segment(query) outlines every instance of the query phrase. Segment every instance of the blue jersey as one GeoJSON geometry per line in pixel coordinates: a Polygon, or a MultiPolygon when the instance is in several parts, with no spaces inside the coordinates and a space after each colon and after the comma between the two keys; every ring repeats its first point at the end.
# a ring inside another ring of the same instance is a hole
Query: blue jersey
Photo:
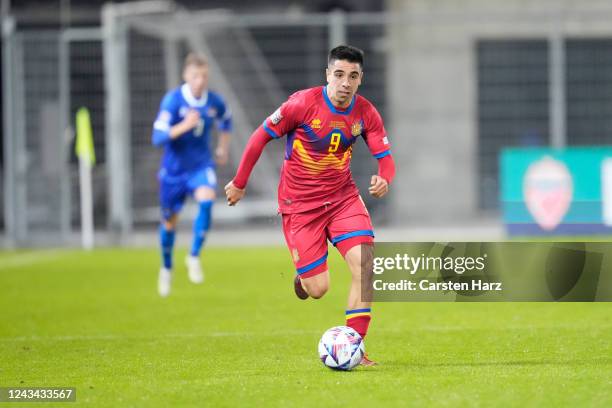
{"type": "Polygon", "coordinates": [[[186,176],[207,167],[214,167],[214,161],[211,154],[209,142],[211,130],[216,126],[218,130],[230,132],[232,125],[231,112],[219,94],[211,91],[205,91],[201,98],[195,99],[186,83],[179,87],[168,92],[164,97],[161,103],[159,112],[153,126],[152,142],[155,146],[164,147],[164,152],[161,163],[160,178],[167,176],[174,177],[186,176]],[[169,134],[171,127],[182,121],[187,113],[191,109],[199,110],[200,120],[196,127],[175,139],[171,139],[169,134]]]}

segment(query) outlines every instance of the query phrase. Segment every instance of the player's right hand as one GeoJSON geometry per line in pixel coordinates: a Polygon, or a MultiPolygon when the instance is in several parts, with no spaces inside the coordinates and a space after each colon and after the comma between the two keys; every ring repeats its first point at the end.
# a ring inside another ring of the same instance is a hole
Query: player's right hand
{"type": "Polygon", "coordinates": [[[229,206],[234,206],[244,197],[245,193],[245,189],[240,189],[233,184],[233,181],[230,181],[225,187],[225,189],[227,200],[229,206]]]}
{"type": "Polygon", "coordinates": [[[378,175],[373,175],[371,178],[371,184],[369,188],[369,191],[371,195],[377,198],[380,198],[387,194],[389,189],[388,182],[382,177],[378,175]]]}
{"type": "Polygon", "coordinates": [[[200,120],[200,112],[194,109],[190,109],[185,116],[186,117],[182,120],[185,125],[189,130],[195,128],[198,124],[200,120]]]}

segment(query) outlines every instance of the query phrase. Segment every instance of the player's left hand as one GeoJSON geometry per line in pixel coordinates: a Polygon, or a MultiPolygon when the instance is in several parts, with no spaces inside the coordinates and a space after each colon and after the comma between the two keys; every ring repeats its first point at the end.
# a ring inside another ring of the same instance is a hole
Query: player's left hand
{"type": "Polygon", "coordinates": [[[382,177],[377,175],[373,175],[371,179],[371,184],[369,188],[369,191],[371,195],[377,198],[380,198],[387,194],[389,189],[387,181],[382,177]]]}

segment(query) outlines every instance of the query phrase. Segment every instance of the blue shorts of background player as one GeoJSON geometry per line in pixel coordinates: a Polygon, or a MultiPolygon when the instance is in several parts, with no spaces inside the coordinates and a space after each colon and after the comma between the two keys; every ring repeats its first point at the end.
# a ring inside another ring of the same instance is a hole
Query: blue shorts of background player
{"type": "Polygon", "coordinates": [[[199,170],[176,177],[167,176],[161,170],[159,177],[159,194],[161,214],[163,222],[160,228],[160,238],[163,255],[163,268],[169,271],[172,269],[172,253],[175,234],[176,218],[188,197],[193,197],[199,205],[198,213],[193,224],[193,238],[189,257],[187,259],[187,264],[190,279],[195,283],[201,283],[203,276],[199,262],[199,256],[211,223],[211,216],[217,182],[214,166],[208,166],[199,170]]]}
{"type": "MultiPolygon", "coordinates": [[[[170,177],[160,174],[159,181],[159,196],[162,219],[166,221],[170,220],[173,215],[179,213],[182,209],[188,196],[195,198],[195,192],[201,187],[205,187],[214,191],[217,185],[217,180],[215,170],[213,166],[208,166],[200,170],[185,175],[181,177],[170,177]]],[[[192,255],[198,255],[200,250],[192,247],[192,255]]],[[[213,204],[208,200],[200,201],[199,204],[213,204]]]]}

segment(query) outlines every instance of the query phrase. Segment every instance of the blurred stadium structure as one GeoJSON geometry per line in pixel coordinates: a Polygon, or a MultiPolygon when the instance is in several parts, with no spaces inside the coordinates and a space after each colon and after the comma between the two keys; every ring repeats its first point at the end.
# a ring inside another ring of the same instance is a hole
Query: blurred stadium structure
{"type": "MultiPolygon", "coordinates": [[[[607,144],[612,140],[612,4],[604,2],[474,0],[469,2],[388,0],[385,12],[354,12],[304,13],[278,10],[276,14],[244,14],[221,9],[190,11],[165,0],[106,4],[101,11],[101,26],[39,30],[21,29],[9,15],[3,16],[3,60],[4,158],[2,163],[4,234],[9,245],[28,245],[41,241],[54,245],[69,239],[79,220],[77,167],[72,148],[74,113],[81,105],[91,109],[98,165],[94,170],[95,213],[98,228],[126,239],[136,230],[154,226],[158,219],[156,174],[160,153],[150,145],[151,125],[165,90],[180,83],[182,57],[191,49],[207,53],[211,66],[211,86],[226,96],[236,117],[231,166],[219,170],[220,188],[229,180],[251,131],[293,91],[323,83],[326,53],[330,46],[348,42],[366,51],[365,81],[359,93],[373,101],[384,117],[399,169],[390,199],[368,203],[377,224],[403,226],[499,224],[498,159],[502,147],[607,144]]],[[[282,142],[269,147],[257,167],[249,188],[249,198],[230,213],[223,205],[214,209],[217,222],[265,220],[274,217],[276,184],[282,157],[282,142]]],[[[355,151],[353,171],[359,185],[365,188],[376,167],[362,143],[355,151]]]]}

